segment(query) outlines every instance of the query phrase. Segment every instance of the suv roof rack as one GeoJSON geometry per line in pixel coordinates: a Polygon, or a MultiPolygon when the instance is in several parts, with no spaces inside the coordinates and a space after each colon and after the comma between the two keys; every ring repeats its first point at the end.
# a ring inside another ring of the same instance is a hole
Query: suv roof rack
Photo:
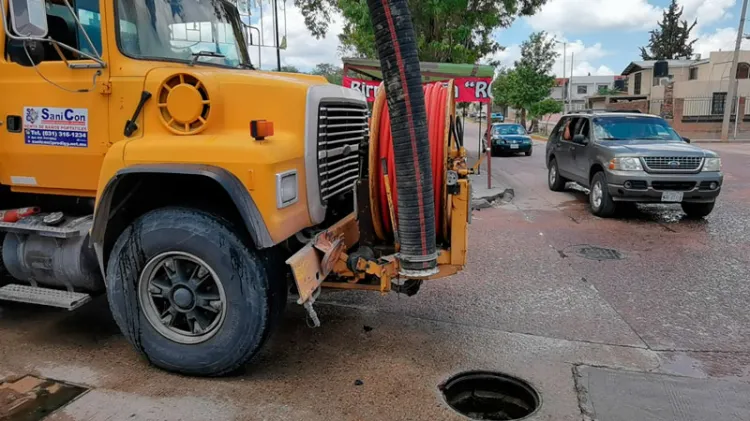
{"type": "Polygon", "coordinates": [[[607,113],[639,113],[637,114],[643,113],[637,109],[619,109],[615,110],[601,109],[583,109],[581,110],[570,111],[569,114],[584,114],[607,113]]]}

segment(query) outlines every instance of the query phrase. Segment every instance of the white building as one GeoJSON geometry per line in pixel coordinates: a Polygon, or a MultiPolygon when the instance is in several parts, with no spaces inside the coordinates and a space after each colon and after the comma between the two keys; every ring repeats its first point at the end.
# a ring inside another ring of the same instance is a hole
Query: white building
{"type": "Polygon", "coordinates": [[[609,75],[605,76],[574,76],[571,83],[571,78],[557,78],[556,83],[550,93],[550,97],[556,100],[562,101],[567,98],[571,110],[581,109],[585,107],[586,102],[589,97],[598,95],[601,89],[615,89],[616,81],[622,80],[620,88],[624,88],[625,79],[623,76],[609,75]]]}

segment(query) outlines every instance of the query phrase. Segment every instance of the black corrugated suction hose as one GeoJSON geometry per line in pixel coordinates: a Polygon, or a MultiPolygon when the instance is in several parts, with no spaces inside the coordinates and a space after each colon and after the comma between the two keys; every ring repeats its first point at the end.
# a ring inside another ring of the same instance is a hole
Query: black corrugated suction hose
{"type": "Polygon", "coordinates": [[[436,268],[437,264],[434,199],[430,152],[425,105],[416,40],[409,10],[407,0],[367,0],[376,40],[391,121],[391,131],[394,148],[398,210],[398,229],[401,246],[399,258],[403,275],[417,275],[432,271],[436,268]]]}

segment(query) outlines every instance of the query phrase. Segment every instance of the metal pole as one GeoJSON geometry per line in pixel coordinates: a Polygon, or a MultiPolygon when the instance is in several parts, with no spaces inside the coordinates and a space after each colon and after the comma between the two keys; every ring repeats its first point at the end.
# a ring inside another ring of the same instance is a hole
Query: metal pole
{"type": "Polygon", "coordinates": [[[567,113],[567,92],[566,73],[566,42],[563,42],[563,88],[562,92],[563,100],[563,114],[567,113]]]}
{"type": "MultiPolygon", "coordinates": [[[[725,100],[721,136],[721,141],[725,142],[728,141],[730,118],[734,98],[737,93],[737,82],[736,75],[740,49],[743,36],[745,18],[748,2],[748,0],[743,0],[739,25],[730,73],[728,92],[727,96],[725,100]]],[[[739,110],[737,110],[737,117],[739,114],[739,110]]]]}
{"type": "MultiPolygon", "coordinates": [[[[568,94],[569,102],[572,98],[572,91],[573,79],[574,59],[574,52],[572,52],[571,55],[570,77],[569,82],[569,96],[568,94]]],[[[572,111],[570,106],[568,112],[572,111]]]]}
{"type": "Polygon", "coordinates": [[[279,32],[278,9],[278,5],[277,0],[273,0],[275,27],[275,43],[276,47],[277,65],[277,71],[281,71],[280,47],[279,32]]]}
{"type": "MultiPolygon", "coordinates": [[[[479,110],[478,115],[479,127],[478,136],[479,140],[478,151],[478,155],[477,159],[481,159],[481,156],[483,152],[482,143],[482,121],[481,117],[482,107],[481,103],[479,103],[479,110]]],[[[477,174],[481,174],[481,166],[480,166],[478,167],[477,168],[477,174]]]]}
{"type": "Polygon", "coordinates": [[[491,190],[491,161],[492,155],[491,151],[492,149],[490,137],[491,125],[491,102],[487,104],[487,111],[488,121],[487,126],[486,137],[488,145],[486,153],[487,155],[487,188],[491,190]]]}
{"type": "Polygon", "coordinates": [[[738,124],[738,122],[743,114],[744,114],[744,109],[742,114],[740,114],[740,98],[738,94],[737,97],[736,105],[735,110],[735,122],[734,127],[733,140],[736,140],[737,136],[738,124]]]}

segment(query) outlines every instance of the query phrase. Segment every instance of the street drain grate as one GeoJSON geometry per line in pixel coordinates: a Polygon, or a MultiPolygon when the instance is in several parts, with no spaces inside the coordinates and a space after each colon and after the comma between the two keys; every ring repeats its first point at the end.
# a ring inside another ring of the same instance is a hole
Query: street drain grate
{"type": "Polygon", "coordinates": [[[592,260],[621,260],[625,258],[624,254],[615,249],[588,245],[573,246],[573,250],[581,257],[592,260]]]}
{"type": "Polygon", "coordinates": [[[0,421],[37,421],[41,420],[54,411],[64,406],[86,391],[88,389],[52,380],[28,375],[0,383],[0,421]]]}
{"type": "Polygon", "coordinates": [[[474,420],[497,420],[502,421],[523,419],[535,413],[541,405],[541,398],[531,385],[524,381],[501,373],[477,371],[458,374],[439,386],[449,406],[457,412],[474,420]]]}

